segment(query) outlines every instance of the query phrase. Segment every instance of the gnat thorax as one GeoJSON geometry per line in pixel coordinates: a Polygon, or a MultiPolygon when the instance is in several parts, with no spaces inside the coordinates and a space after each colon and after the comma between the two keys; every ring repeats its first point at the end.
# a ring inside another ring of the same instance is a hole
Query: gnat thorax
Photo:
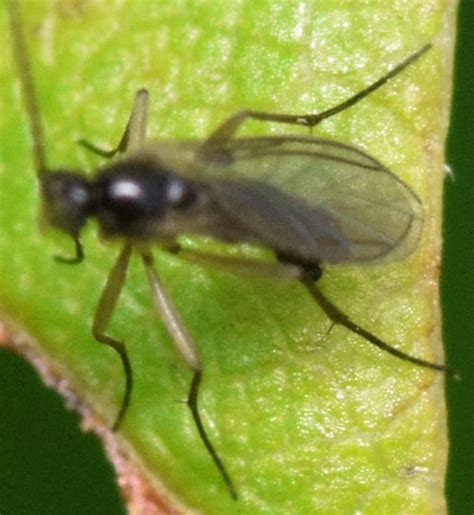
{"type": "Polygon", "coordinates": [[[40,185],[42,204],[42,214],[47,223],[60,230],[74,236],[77,236],[86,222],[88,217],[92,216],[95,211],[95,205],[93,191],[93,185],[79,172],[73,172],[65,170],[55,170],[40,173],[40,185]]]}
{"type": "Polygon", "coordinates": [[[162,167],[158,161],[144,158],[133,158],[117,162],[99,171],[93,182],[93,187],[96,209],[95,213],[102,233],[105,237],[127,237],[145,239],[156,237],[157,227],[171,212],[178,211],[192,204],[194,200],[194,193],[186,181],[173,172],[162,167]]]}

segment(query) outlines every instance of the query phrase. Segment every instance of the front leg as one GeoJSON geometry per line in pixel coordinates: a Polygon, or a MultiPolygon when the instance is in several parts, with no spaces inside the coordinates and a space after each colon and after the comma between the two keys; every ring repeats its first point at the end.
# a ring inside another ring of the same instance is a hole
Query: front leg
{"type": "Polygon", "coordinates": [[[125,282],[131,250],[131,245],[127,243],[122,250],[117,260],[108,277],[100,298],[94,317],[92,330],[94,338],[100,343],[107,345],[116,351],[120,357],[125,375],[125,392],[122,400],[120,409],[112,426],[112,430],[116,431],[119,427],[124,417],[129,406],[133,383],[132,378],[132,370],[125,346],[123,342],[116,340],[105,334],[109,322],[114,310],[121,291],[125,282]]]}

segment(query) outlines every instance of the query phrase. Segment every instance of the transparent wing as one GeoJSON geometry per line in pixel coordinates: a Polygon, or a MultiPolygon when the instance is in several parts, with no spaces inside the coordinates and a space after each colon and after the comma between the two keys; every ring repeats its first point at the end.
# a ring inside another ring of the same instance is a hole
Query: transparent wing
{"type": "Polygon", "coordinates": [[[285,137],[237,138],[221,144],[217,143],[206,144],[196,155],[196,164],[200,175],[209,178],[209,187],[215,201],[226,214],[248,228],[255,238],[281,252],[312,261],[335,263],[402,259],[412,252],[418,244],[423,224],[423,214],[421,202],[412,190],[379,162],[356,148],[336,142],[310,137],[285,137]]]}

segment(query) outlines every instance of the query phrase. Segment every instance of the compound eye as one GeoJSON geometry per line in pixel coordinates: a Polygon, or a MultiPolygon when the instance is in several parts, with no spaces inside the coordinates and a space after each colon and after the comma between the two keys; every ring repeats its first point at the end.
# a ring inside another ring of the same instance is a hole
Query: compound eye
{"type": "Polygon", "coordinates": [[[180,208],[185,208],[190,206],[194,202],[196,195],[192,188],[184,181],[178,178],[172,178],[167,185],[166,196],[168,204],[173,207],[180,208]]]}
{"type": "Polygon", "coordinates": [[[43,213],[47,221],[56,228],[71,234],[77,234],[85,223],[87,218],[93,214],[94,208],[91,186],[84,177],[78,173],[66,171],[58,170],[41,175],[41,189],[43,200],[43,213]]]}

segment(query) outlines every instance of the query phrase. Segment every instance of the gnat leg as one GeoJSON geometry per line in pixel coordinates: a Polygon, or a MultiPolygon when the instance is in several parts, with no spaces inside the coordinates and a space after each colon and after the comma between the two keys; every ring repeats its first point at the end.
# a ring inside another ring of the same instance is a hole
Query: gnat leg
{"type": "Polygon", "coordinates": [[[105,334],[107,327],[116,305],[119,296],[126,279],[127,270],[131,251],[131,245],[127,243],[121,252],[114,266],[109,274],[94,316],[92,332],[94,337],[97,341],[106,345],[114,349],[119,355],[122,362],[125,378],[125,390],[120,409],[111,430],[116,431],[119,427],[124,417],[129,406],[133,383],[132,378],[132,371],[130,363],[124,343],[116,340],[105,334]]]}
{"type": "Polygon", "coordinates": [[[189,262],[196,264],[221,270],[227,272],[243,276],[294,281],[302,278],[301,268],[290,263],[276,262],[270,262],[243,257],[225,256],[209,253],[178,248],[171,251],[175,254],[189,262]]]}
{"type": "Polygon", "coordinates": [[[232,498],[237,500],[238,496],[237,491],[229,474],[223,462],[216,451],[208,436],[199,413],[198,404],[198,393],[202,378],[202,371],[195,371],[193,377],[188,397],[187,404],[192,414],[196,426],[202,442],[211,456],[221,476],[227,487],[232,498]]]}
{"type": "Polygon", "coordinates": [[[266,122],[271,122],[306,126],[311,128],[315,126],[325,119],[329,118],[345,110],[354,105],[384,85],[386,82],[400,73],[408,66],[417,60],[432,47],[428,44],[410,56],[383,76],[362,90],[335,106],[319,113],[299,115],[270,113],[250,110],[245,110],[239,111],[226,120],[211,134],[203,145],[205,151],[206,145],[229,140],[246,120],[251,119],[266,122]]]}
{"type": "Polygon", "coordinates": [[[73,234],[72,237],[75,247],[75,257],[66,257],[58,255],[53,256],[55,261],[62,264],[79,264],[83,261],[84,257],[84,253],[82,243],[78,234],[73,234]]]}
{"type": "Polygon", "coordinates": [[[142,257],[149,283],[155,308],[163,322],[177,350],[194,375],[192,381],[187,402],[202,441],[214,462],[232,497],[237,499],[237,494],[232,480],[222,460],[215,449],[206,432],[198,408],[198,395],[202,377],[201,363],[193,341],[186,329],[180,316],[168,295],[155,269],[152,255],[148,253],[142,253],[142,257]]]}
{"type": "Polygon", "coordinates": [[[147,117],[148,107],[148,91],[145,89],[140,89],[136,94],[131,114],[128,122],[119,144],[114,149],[110,150],[102,149],[83,139],[79,140],[78,143],[85,148],[102,157],[111,158],[118,153],[133,152],[142,148],[146,140],[147,117]]]}
{"type": "Polygon", "coordinates": [[[355,323],[343,312],[328,299],[315,284],[314,278],[310,276],[306,276],[301,281],[313,298],[319,305],[331,321],[335,324],[341,325],[350,331],[360,336],[370,343],[382,350],[400,359],[421,367],[432,369],[437,371],[449,373],[451,375],[456,376],[455,372],[444,365],[430,362],[423,359],[412,356],[391,346],[367,330],[355,323]]]}
{"type": "Polygon", "coordinates": [[[355,323],[343,312],[328,299],[324,295],[314,283],[322,277],[322,268],[316,265],[308,266],[302,266],[287,256],[279,255],[280,263],[270,263],[257,260],[221,256],[193,251],[181,250],[177,249],[176,254],[191,262],[204,265],[239,274],[289,280],[299,280],[314,299],[320,306],[331,321],[333,325],[340,325],[360,336],[370,343],[400,359],[407,361],[419,366],[447,373],[456,377],[456,372],[443,365],[429,362],[405,353],[393,347],[362,327],[355,323]]]}

